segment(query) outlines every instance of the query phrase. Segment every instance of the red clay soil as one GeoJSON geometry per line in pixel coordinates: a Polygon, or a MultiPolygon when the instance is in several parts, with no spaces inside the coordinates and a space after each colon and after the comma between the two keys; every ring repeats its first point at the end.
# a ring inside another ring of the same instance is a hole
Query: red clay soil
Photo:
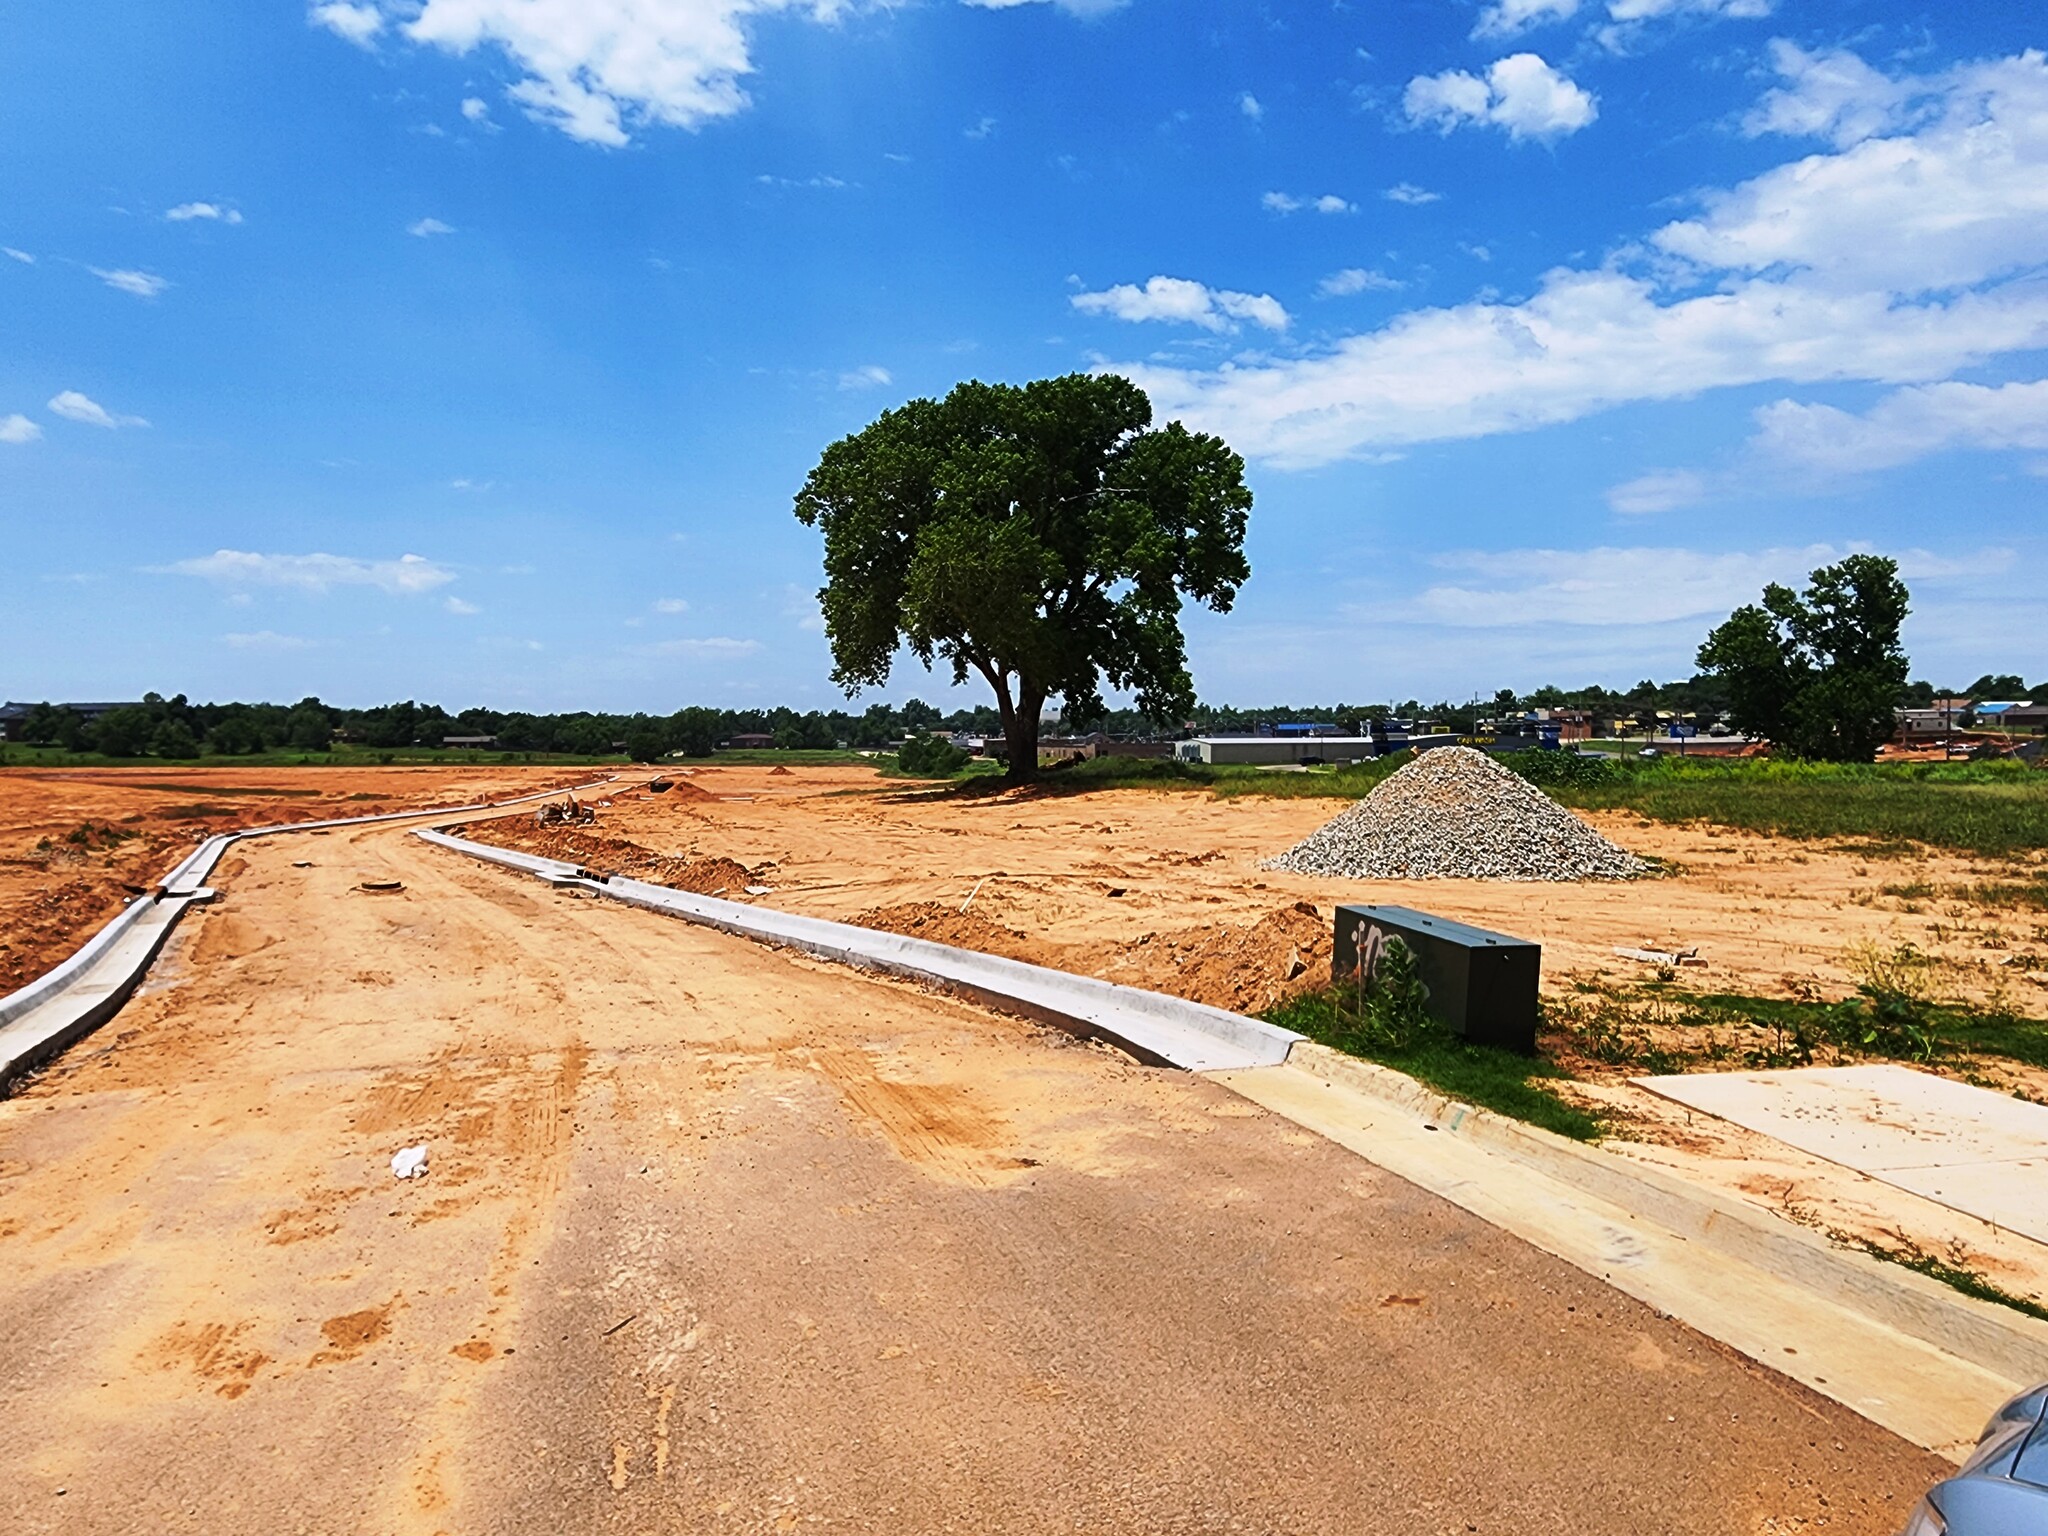
{"type": "Polygon", "coordinates": [[[528,814],[469,824],[462,833],[471,840],[574,863],[603,875],[620,875],[695,893],[739,896],[754,879],[753,873],[735,861],[723,858],[694,858],[659,855],[639,844],[572,827],[539,827],[528,814]]]}
{"type": "Polygon", "coordinates": [[[209,835],[257,826],[456,804],[592,779],[593,769],[486,768],[168,767],[0,770],[0,996],[15,990],[64,960],[132,896],[148,890],[209,835]]]}
{"type": "Polygon", "coordinates": [[[782,765],[777,765],[769,771],[771,776],[791,776],[791,770],[782,765]]]}

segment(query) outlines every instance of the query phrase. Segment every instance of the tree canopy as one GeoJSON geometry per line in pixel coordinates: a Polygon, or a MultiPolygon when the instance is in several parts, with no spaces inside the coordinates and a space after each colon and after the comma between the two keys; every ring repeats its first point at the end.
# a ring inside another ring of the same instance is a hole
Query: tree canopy
{"type": "Polygon", "coordinates": [[[941,400],[915,399],[827,448],[796,498],[796,516],[824,532],[826,584],[819,594],[839,685],[850,695],[885,682],[898,649],[906,646],[928,667],[943,659],[957,684],[978,673],[994,692],[1015,782],[1035,776],[1040,710],[1056,694],[1072,714],[1100,714],[1102,684],[1133,692],[1140,711],[1157,721],[1180,718],[1195,702],[1179,618],[1184,598],[1226,613],[1250,571],[1242,549],[1252,496],[1243,479],[1243,460],[1219,439],[1173,423],[1154,429],[1150,402],[1138,385],[1118,376],[1077,374],[1016,386],[963,382],[941,400]]]}
{"type": "Polygon", "coordinates": [[[1765,588],[1760,605],[1745,605],[1708,636],[1698,653],[1698,666],[1725,683],[1732,719],[1739,731],[1764,737],[1791,755],[1829,761],[1869,761],[1895,731],[1895,710],[1907,681],[1908,660],[1899,640],[1910,597],[1893,559],[1854,554],[1838,564],[1814,570],[1804,595],[1775,582],[1765,588]]]}

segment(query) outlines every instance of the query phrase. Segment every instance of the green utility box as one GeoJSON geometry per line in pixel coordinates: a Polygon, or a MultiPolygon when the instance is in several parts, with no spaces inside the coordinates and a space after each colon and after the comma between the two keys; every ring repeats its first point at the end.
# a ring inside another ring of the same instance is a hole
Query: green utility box
{"type": "Polygon", "coordinates": [[[1540,945],[1396,905],[1347,905],[1336,908],[1332,981],[1349,980],[1357,971],[1363,956],[1368,978],[1388,938],[1399,937],[1416,956],[1418,977],[1428,990],[1427,1012],[1467,1040],[1534,1054],[1539,1005],[1540,945]]]}

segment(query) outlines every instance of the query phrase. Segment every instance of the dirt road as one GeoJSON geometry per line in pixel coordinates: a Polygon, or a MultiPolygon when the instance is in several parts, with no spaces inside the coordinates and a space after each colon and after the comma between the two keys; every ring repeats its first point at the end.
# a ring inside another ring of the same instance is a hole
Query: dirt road
{"type": "Polygon", "coordinates": [[[621,908],[553,894],[383,829],[248,844],[215,878],[228,898],[185,928],[144,994],[0,1114],[0,1532],[924,1531],[1622,1533],[1889,1532],[1942,1464],[1470,1217],[1206,1083],[957,1003],[621,908]],[[425,1140],[428,1178],[394,1182],[390,1153],[425,1140]],[[378,876],[405,882],[396,896],[354,889],[378,876]]]}

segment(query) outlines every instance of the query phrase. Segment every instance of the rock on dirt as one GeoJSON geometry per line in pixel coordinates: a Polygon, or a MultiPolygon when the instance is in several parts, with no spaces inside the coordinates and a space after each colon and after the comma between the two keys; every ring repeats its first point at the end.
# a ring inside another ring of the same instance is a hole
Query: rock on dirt
{"type": "Polygon", "coordinates": [[[1262,868],[1326,877],[1397,879],[1457,878],[1530,881],[1571,881],[1632,878],[1648,873],[1650,866],[1613,843],[1485,753],[1468,747],[1446,746],[1432,749],[1382,782],[1367,796],[1262,868]]]}

